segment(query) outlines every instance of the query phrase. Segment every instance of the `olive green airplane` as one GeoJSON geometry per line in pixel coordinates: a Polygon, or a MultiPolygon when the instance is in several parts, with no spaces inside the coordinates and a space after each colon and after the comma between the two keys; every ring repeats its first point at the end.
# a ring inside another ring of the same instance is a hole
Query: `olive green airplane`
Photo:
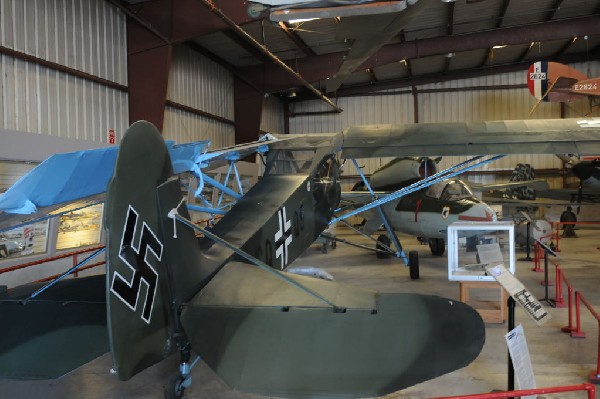
{"type": "MultiPolygon", "coordinates": [[[[11,327],[0,330],[0,375],[5,378],[56,378],[101,354],[108,325],[108,342],[117,378],[127,380],[173,353],[180,352],[180,369],[166,384],[166,397],[179,399],[191,386],[192,351],[201,357],[227,384],[242,391],[287,398],[368,397],[384,395],[466,366],[480,353],[485,340],[484,324],[475,309],[451,299],[423,294],[383,293],[281,271],[303,252],[327,226],[340,201],[339,168],[335,154],[347,158],[421,155],[425,156],[509,153],[600,153],[600,120],[542,120],[354,127],[338,134],[290,135],[269,145],[265,176],[229,210],[211,230],[192,224],[164,141],[154,126],[142,120],[133,124],[123,138],[106,195],[107,263],[106,275],[60,281],[35,299],[28,299],[35,286],[20,287],[0,296],[0,318],[11,327]]],[[[376,207],[410,190],[402,189],[400,193],[376,200],[366,206],[376,207]]],[[[413,189],[433,182],[424,178],[413,189]]]]}

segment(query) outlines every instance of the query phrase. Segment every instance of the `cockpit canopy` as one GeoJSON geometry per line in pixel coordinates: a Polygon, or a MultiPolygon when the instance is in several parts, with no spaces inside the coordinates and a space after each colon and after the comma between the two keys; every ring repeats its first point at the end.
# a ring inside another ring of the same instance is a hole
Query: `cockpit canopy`
{"type": "Polygon", "coordinates": [[[459,179],[455,180],[446,180],[437,183],[427,188],[426,194],[427,196],[443,200],[477,199],[476,197],[467,185],[459,179]]]}

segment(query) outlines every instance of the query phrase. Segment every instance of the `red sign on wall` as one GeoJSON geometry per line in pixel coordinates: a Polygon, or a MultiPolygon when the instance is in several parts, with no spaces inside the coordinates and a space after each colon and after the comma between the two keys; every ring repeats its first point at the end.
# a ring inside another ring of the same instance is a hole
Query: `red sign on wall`
{"type": "Polygon", "coordinates": [[[115,134],[114,129],[109,129],[108,140],[109,144],[115,144],[115,134]]]}

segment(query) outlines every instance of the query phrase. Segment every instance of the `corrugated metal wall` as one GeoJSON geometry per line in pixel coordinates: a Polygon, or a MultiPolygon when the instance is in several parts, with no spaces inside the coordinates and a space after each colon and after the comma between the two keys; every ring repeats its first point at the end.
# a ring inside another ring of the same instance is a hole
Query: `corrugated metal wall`
{"type": "Polygon", "coordinates": [[[12,185],[22,176],[28,172],[36,166],[36,164],[18,162],[0,161],[0,193],[4,192],[7,189],[12,185]]]}
{"type": "MultiPolygon", "coordinates": [[[[56,0],[52,1],[20,0],[1,0],[0,5],[0,45],[97,76],[126,86],[126,56],[125,15],[106,2],[91,0],[56,0]]],[[[107,142],[109,129],[114,129],[118,141],[128,125],[127,94],[119,90],[110,88],[8,56],[2,55],[0,59],[1,90],[0,105],[3,111],[0,115],[0,127],[14,130],[46,133],[57,136],[107,142]]]]}
{"type": "MultiPolygon", "coordinates": [[[[536,101],[526,89],[469,90],[442,91],[445,89],[456,89],[483,86],[505,86],[525,83],[525,72],[516,72],[476,78],[420,86],[417,98],[419,122],[450,122],[512,119],[560,118],[560,105],[555,103],[541,103],[530,117],[529,113],[536,101]],[[443,90],[440,92],[426,92],[432,90],[443,90]]],[[[339,98],[336,103],[345,111],[340,114],[301,116],[290,118],[290,133],[338,132],[352,125],[386,123],[414,123],[414,100],[412,94],[398,94],[394,95],[339,98]]],[[[539,169],[546,168],[560,168],[563,164],[553,155],[524,155],[522,156],[510,156],[482,168],[486,170],[511,169],[518,163],[528,163],[539,169]]],[[[590,116],[600,116],[600,110],[596,109],[591,113],[587,100],[566,104],[565,117],[590,116]]],[[[313,112],[330,111],[330,107],[320,101],[311,101],[291,105],[291,112],[313,112]]],[[[592,62],[584,64],[573,64],[574,67],[591,76],[600,76],[600,62],[592,62]]],[[[366,173],[370,173],[387,160],[373,161],[365,160],[360,162],[366,173]]],[[[444,168],[463,160],[463,157],[445,157],[439,165],[444,168]]],[[[345,174],[355,174],[354,166],[346,168],[345,174]]],[[[478,180],[492,181],[493,178],[488,176],[478,180]]],[[[551,181],[551,186],[557,186],[560,182],[551,181]]]]}
{"type": "Polygon", "coordinates": [[[280,99],[276,96],[268,96],[263,103],[263,110],[261,120],[260,129],[263,131],[275,134],[280,134],[284,133],[284,108],[280,99]]]}
{"type": "MultiPolygon", "coordinates": [[[[167,98],[174,102],[233,121],[234,117],[233,82],[233,77],[227,70],[203,56],[184,46],[176,46],[173,51],[173,57],[169,80],[167,98]]],[[[233,145],[235,141],[233,125],[170,107],[165,109],[165,118],[163,130],[164,137],[182,143],[208,139],[212,140],[212,147],[216,148],[233,145]]]]}

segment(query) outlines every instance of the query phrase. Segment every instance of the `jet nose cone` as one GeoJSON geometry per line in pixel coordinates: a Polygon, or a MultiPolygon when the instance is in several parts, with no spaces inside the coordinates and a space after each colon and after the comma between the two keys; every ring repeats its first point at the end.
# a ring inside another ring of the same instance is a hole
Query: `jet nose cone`
{"type": "Polygon", "coordinates": [[[468,221],[493,222],[497,221],[497,216],[495,212],[491,207],[484,203],[474,203],[472,207],[460,214],[458,219],[464,221],[468,221]]]}

